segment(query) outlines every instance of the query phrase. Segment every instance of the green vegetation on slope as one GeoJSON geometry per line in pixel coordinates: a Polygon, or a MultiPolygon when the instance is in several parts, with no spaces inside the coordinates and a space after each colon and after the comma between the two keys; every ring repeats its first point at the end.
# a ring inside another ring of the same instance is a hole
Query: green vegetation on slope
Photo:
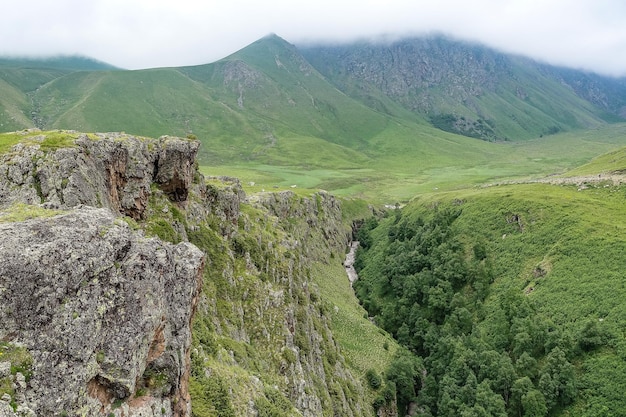
{"type": "Polygon", "coordinates": [[[621,388],[626,382],[619,370],[625,369],[623,330],[626,326],[622,305],[626,295],[623,283],[626,218],[623,209],[626,193],[623,188],[602,186],[579,191],[576,187],[530,184],[460,191],[420,197],[401,211],[391,215],[365,234],[372,244],[359,255],[361,278],[356,290],[364,304],[379,323],[422,359],[424,374],[417,372],[413,375],[415,392],[404,393],[407,402],[416,400],[424,415],[459,415],[468,410],[486,410],[487,415],[622,415],[625,411],[621,388]]]}
{"type": "Polygon", "coordinates": [[[376,112],[338,91],[305,61],[294,47],[278,37],[267,37],[212,65],[180,69],[192,78],[205,83],[213,89],[225,103],[246,113],[255,114],[264,119],[273,130],[268,132],[284,136],[285,131],[294,132],[299,136],[312,136],[357,150],[371,137],[384,128],[389,118],[385,115],[376,112]]]}
{"type": "Polygon", "coordinates": [[[0,131],[5,132],[14,131],[33,126],[33,122],[27,116],[30,106],[30,102],[25,94],[4,79],[0,79],[0,131]]]}
{"type": "Polygon", "coordinates": [[[18,222],[36,218],[49,217],[53,217],[63,212],[61,210],[56,210],[46,209],[42,207],[18,203],[17,203],[0,212],[0,223],[18,222]]]}
{"type": "Polygon", "coordinates": [[[622,81],[584,74],[575,74],[538,64],[532,60],[503,54],[482,46],[434,36],[399,40],[392,42],[362,42],[340,45],[323,45],[303,47],[302,53],[310,63],[343,92],[365,103],[391,101],[420,118],[427,117],[433,125],[443,130],[488,140],[521,140],[559,132],[601,125],[608,121],[620,120],[619,109],[626,101],[626,93],[622,81]],[[611,101],[611,106],[604,105],[602,100],[593,100],[594,92],[602,91],[603,101],[611,101]]]}
{"type": "MultiPolygon", "coordinates": [[[[207,180],[205,193],[191,193],[187,208],[168,201],[158,187],[153,187],[146,219],[131,226],[143,228],[146,233],[173,242],[187,239],[207,254],[203,276],[202,295],[193,325],[190,390],[194,415],[199,417],[260,415],[281,417],[302,415],[294,407],[308,407],[310,412],[323,416],[343,415],[372,416],[374,411],[369,405],[376,393],[365,384],[365,374],[368,369],[384,370],[395,348],[394,341],[368,321],[353,295],[342,265],[344,234],[349,230],[333,198],[326,194],[304,195],[281,193],[274,196],[251,196],[249,205],[236,203],[239,191],[236,182],[207,180]],[[369,347],[369,340],[362,344],[351,345],[354,326],[370,336],[375,348],[369,347]],[[196,213],[201,209],[211,211],[200,217],[196,213]],[[374,363],[365,364],[370,358],[375,358],[374,363]],[[309,405],[301,405],[304,397],[309,405]]],[[[368,206],[358,201],[347,202],[347,216],[359,216],[368,213],[368,206]]]]}
{"type": "MultiPolygon", "coordinates": [[[[272,165],[250,162],[216,166],[202,166],[202,172],[212,175],[229,175],[241,178],[244,184],[254,182],[255,186],[247,187],[251,191],[286,189],[295,184],[298,188],[323,189],[337,195],[350,196],[359,196],[373,202],[391,204],[407,201],[417,194],[437,192],[478,186],[482,184],[516,180],[535,179],[562,174],[589,161],[596,156],[626,145],[625,124],[615,124],[592,130],[562,133],[528,141],[511,143],[490,143],[447,133],[423,126],[415,131],[415,126],[403,122],[390,125],[370,142],[370,148],[361,159],[344,151],[345,159],[341,157],[341,148],[327,148],[337,152],[334,157],[318,158],[316,153],[310,156],[311,164],[299,161],[293,152],[293,162],[283,161],[289,165],[272,165]],[[350,164],[345,160],[358,161],[362,165],[350,164]]],[[[328,155],[323,150],[318,155],[328,155]]]]}
{"type": "MultiPolygon", "coordinates": [[[[626,148],[621,148],[614,151],[602,154],[594,158],[590,162],[569,171],[564,175],[569,176],[597,175],[610,174],[624,174],[626,171],[626,148]]],[[[616,138],[621,138],[626,136],[626,126],[622,125],[615,125],[615,129],[610,131],[602,130],[605,136],[613,136],[616,138]]],[[[591,132],[579,133],[579,137],[586,139],[586,137],[591,136],[591,132]]]]}
{"type": "Polygon", "coordinates": [[[0,396],[7,394],[12,398],[10,404],[14,409],[18,407],[14,399],[15,393],[15,385],[13,381],[18,372],[24,376],[25,381],[29,381],[32,375],[32,369],[33,361],[31,356],[25,347],[15,345],[1,340],[0,345],[0,362],[9,364],[9,374],[2,375],[0,378],[0,396]]]}
{"type": "Polygon", "coordinates": [[[36,145],[43,151],[51,151],[59,148],[75,146],[74,141],[79,135],[79,133],[63,131],[52,131],[42,132],[36,129],[17,132],[0,134],[0,154],[8,152],[11,148],[19,143],[27,146],[36,145]]]}

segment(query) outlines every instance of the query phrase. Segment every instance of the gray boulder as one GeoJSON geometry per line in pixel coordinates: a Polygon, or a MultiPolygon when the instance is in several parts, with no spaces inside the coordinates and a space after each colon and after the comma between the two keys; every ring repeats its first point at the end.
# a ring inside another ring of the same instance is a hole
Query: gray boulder
{"type": "MultiPolygon", "coordinates": [[[[42,416],[71,415],[107,415],[178,416],[191,415],[188,385],[191,336],[190,324],[200,289],[204,254],[188,242],[175,245],[144,237],[107,209],[79,207],[58,216],[11,223],[0,224],[0,340],[25,347],[32,357],[32,373],[15,385],[19,395],[25,399],[23,406],[42,416]]],[[[5,405],[0,403],[0,415],[8,413],[5,405]]]]}

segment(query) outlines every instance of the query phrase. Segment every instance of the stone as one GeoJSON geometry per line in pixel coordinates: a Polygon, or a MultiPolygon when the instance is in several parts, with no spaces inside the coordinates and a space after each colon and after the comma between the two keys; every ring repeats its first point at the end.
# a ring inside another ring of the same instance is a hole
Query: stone
{"type": "Polygon", "coordinates": [[[0,208],[18,202],[29,204],[47,203],[66,208],[76,207],[81,204],[96,207],[106,207],[135,219],[144,219],[152,184],[156,183],[171,200],[182,204],[186,201],[195,173],[195,160],[200,142],[172,137],[164,137],[154,140],[122,134],[99,134],[94,138],[84,134],[75,139],[75,146],[59,149],[54,152],[44,152],[37,146],[27,146],[20,144],[14,147],[15,152],[0,155],[0,208]]]}
{"type": "Polygon", "coordinates": [[[33,410],[26,406],[22,405],[18,405],[15,414],[19,417],[37,417],[37,416],[33,410]]]}
{"type": "Polygon", "coordinates": [[[25,390],[26,388],[26,381],[25,377],[21,372],[17,372],[15,376],[15,383],[17,387],[18,390],[25,390]]]}
{"type": "Polygon", "coordinates": [[[14,413],[12,408],[9,402],[4,401],[0,401],[0,417],[16,417],[16,414],[14,413]]]}
{"type": "Polygon", "coordinates": [[[11,375],[11,363],[9,362],[0,362],[0,379],[3,378],[7,377],[11,375]]]}
{"type": "Polygon", "coordinates": [[[171,415],[188,415],[190,401],[187,386],[191,333],[190,324],[201,282],[204,254],[189,243],[168,244],[133,231],[110,210],[82,207],[57,216],[12,223],[0,223],[0,289],[0,334],[9,334],[27,348],[33,359],[32,379],[27,383],[23,375],[17,373],[16,384],[20,394],[24,392],[28,408],[38,415],[56,415],[62,410],[87,410],[89,415],[100,415],[101,410],[109,410],[113,400],[129,400],[146,369],[165,374],[172,389],[161,399],[179,410],[171,415]]]}

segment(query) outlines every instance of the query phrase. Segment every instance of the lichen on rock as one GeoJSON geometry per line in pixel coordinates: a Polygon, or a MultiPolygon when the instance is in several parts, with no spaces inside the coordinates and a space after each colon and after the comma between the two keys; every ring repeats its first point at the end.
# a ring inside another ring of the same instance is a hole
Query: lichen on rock
{"type": "Polygon", "coordinates": [[[110,133],[92,135],[80,134],[73,141],[73,146],[59,148],[53,152],[42,148],[37,142],[16,144],[11,152],[0,156],[0,207],[16,202],[31,204],[48,203],[60,207],[72,207],[81,204],[97,207],[106,207],[135,219],[143,219],[153,183],[164,191],[172,201],[182,202],[186,200],[195,172],[194,163],[200,142],[166,136],[153,140],[122,134],[110,133]]]}
{"type": "MultiPolygon", "coordinates": [[[[176,403],[178,408],[189,408],[189,396],[180,389],[186,382],[191,339],[190,320],[199,289],[204,254],[189,243],[173,245],[146,238],[130,229],[127,224],[116,219],[110,210],[82,207],[54,217],[0,224],[0,233],[3,237],[0,245],[0,340],[10,340],[25,345],[33,358],[33,371],[24,393],[27,405],[39,415],[58,415],[79,410],[91,410],[88,415],[95,415],[111,409],[116,400],[128,400],[135,396],[146,371],[161,372],[166,380],[158,393],[146,392],[152,399],[171,404],[176,403]]],[[[186,411],[178,413],[171,411],[167,415],[189,415],[186,411]]]]}

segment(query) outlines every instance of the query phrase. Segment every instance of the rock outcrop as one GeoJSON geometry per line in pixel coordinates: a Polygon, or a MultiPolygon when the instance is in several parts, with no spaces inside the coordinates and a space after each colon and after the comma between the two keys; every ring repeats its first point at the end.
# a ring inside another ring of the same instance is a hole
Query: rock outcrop
{"type": "Polygon", "coordinates": [[[113,215],[110,210],[83,207],[52,217],[0,224],[0,340],[25,346],[32,357],[32,378],[16,390],[22,401],[17,402],[42,416],[67,415],[101,415],[190,416],[190,400],[187,388],[189,351],[191,340],[190,321],[199,290],[204,254],[192,245],[185,243],[174,245],[143,237],[113,215]]]}
{"type": "MultiPolygon", "coordinates": [[[[153,184],[167,194],[172,201],[185,202],[195,174],[195,159],[200,142],[165,136],[155,140],[115,133],[90,135],[74,134],[76,138],[71,145],[50,151],[38,146],[17,144],[11,153],[0,156],[0,206],[16,202],[23,202],[29,204],[49,203],[56,206],[71,207],[81,204],[96,207],[106,207],[135,219],[143,219],[153,184]]],[[[30,140],[43,142],[46,135],[41,135],[30,140]]]]}
{"type": "Polygon", "coordinates": [[[190,243],[169,244],[134,231],[120,214],[138,220],[145,218],[150,198],[156,193],[184,207],[196,171],[194,164],[199,142],[167,137],[154,140],[119,134],[89,135],[63,132],[70,140],[67,146],[50,149],[44,146],[47,134],[36,135],[0,157],[0,342],[8,346],[24,347],[32,359],[27,378],[20,372],[5,377],[5,382],[14,387],[15,398],[11,398],[19,415],[42,415],[189,416],[191,407],[188,386],[192,318],[202,281],[204,254],[190,243]],[[40,208],[38,217],[25,221],[1,222],[12,216],[18,218],[25,207],[21,203],[64,210],[60,214],[40,208]]]}

